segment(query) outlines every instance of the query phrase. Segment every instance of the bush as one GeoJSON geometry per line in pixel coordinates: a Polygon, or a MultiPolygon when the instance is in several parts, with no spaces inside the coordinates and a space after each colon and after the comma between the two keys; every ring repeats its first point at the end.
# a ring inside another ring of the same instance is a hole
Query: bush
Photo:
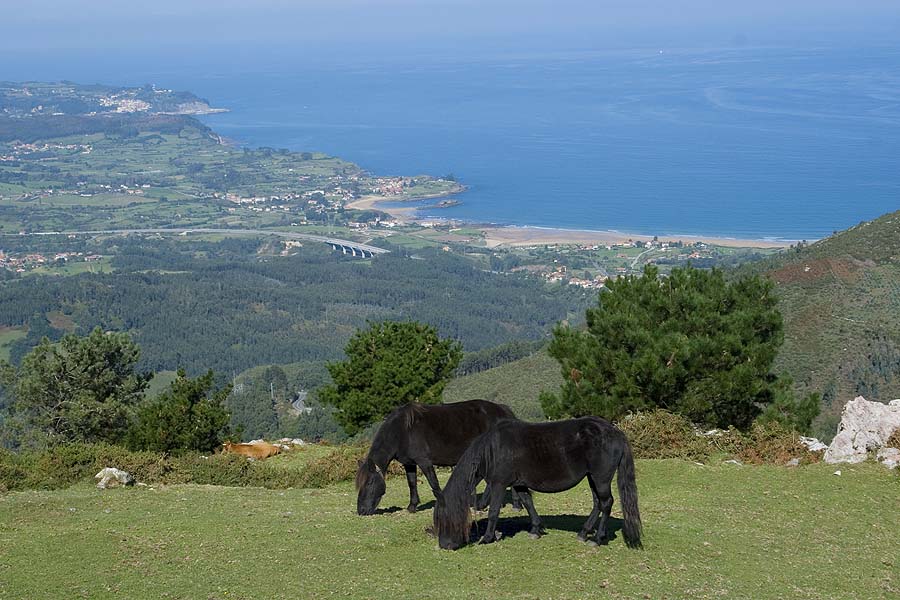
{"type": "Polygon", "coordinates": [[[743,433],[733,427],[704,436],[687,418],[662,410],[632,414],[616,424],[627,435],[635,457],[646,459],[674,458],[699,461],[706,460],[716,456],[736,458],[746,463],[783,465],[794,458],[799,458],[801,464],[819,462],[821,455],[809,451],[800,441],[801,434],[776,422],[754,424],[749,432],[743,433]]]}
{"type": "MultiPolygon", "coordinates": [[[[328,455],[309,462],[302,473],[302,487],[309,487],[318,488],[344,481],[351,480],[355,477],[358,467],[358,461],[364,459],[368,451],[368,447],[364,445],[353,445],[351,446],[338,446],[328,455]]],[[[404,468],[396,462],[392,462],[388,469],[388,476],[405,474],[404,468]]]]}
{"type": "MultiPolygon", "coordinates": [[[[137,481],[150,484],[194,484],[245,487],[260,487],[281,489],[291,487],[322,487],[354,478],[357,468],[357,461],[365,457],[368,447],[364,445],[339,446],[326,456],[314,460],[300,468],[289,468],[265,461],[251,461],[237,454],[219,454],[205,455],[194,453],[173,456],[151,451],[132,451],[115,445],[74,443],[54,447],[48,450],[15,452],[0,449],[0,492],[28,489],[55,489],[67,487],[81,481],[91,480],[101,468],[113,466],[131,473],[137,481]]],[[[393,462],[387,475],[404,475],[404,469],[398,464],[393,462]]]]}
{"type": "Polygon", "coordinates": [[[743,439],[737,450],[736,455],[739,460],[753,464],[771,464],[782,465],[795,458],[799,458],[801,464],[820,462],[821,454],[810,452],[800,441],[801,434],[775,422],[766,424],[755,424],[748,433],[742,436],[743,439]]]}
{"type": "Polygon", "coordinates": [[[698,436],[693,425],[684,417],[662,410],[657,410],[629,415],[616,424],[627,435],[635,457],[648,459],[677,458],[693,460],[700,460],[708,458],[710,451],[710,446],[706,437],[698,436]]]}
{"type": "Polygon", "coordinates": [[[893,432],[885,444],[886,447],[890,447],[900,449],[900,428],[899,428],[893,432]]]}

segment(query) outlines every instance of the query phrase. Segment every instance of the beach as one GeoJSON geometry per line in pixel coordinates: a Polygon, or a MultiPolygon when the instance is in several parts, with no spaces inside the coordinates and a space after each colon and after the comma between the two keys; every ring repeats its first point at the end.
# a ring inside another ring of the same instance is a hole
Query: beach
{"type": "MultiPolygon", "coordinates": [[[[485,245],[490,248],[515,247],[538,245],[607,245],[633,241],[649,241],[653,239],[652,235],[633,234],[608,230],[580,230],[526,226],[478,225],[484,237],[485,245]]],[[[780,248],[789,246],[793,241],[789,240],[745,239],[718,236],[671,235],[659,235],[658,240],[665,242],[702,242],[717,246],[751,248],[780,248]]],[[[400,223],[409,225],[425,222],[433,222],[435,219],[417,219],[415,206],[384,206],[379,204],[390,200],[382,196],[365,196],[345,204],[346,208],[358,210],[376,210],[387,213],[400,223]]]]}

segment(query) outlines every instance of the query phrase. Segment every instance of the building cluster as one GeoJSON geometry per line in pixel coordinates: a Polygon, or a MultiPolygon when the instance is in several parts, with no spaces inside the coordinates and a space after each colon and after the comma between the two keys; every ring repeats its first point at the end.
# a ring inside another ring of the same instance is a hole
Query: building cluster
{"type": "Polygon", "coordinates": [[[113,107],[117,113],[125,113],[146,112],[152,107],[148,102],[121,94],[112,94],[112,95],[100,97],[99,100],[100,105],[106,107],[113,107]]]}
{"type": "Polygon", "coordinates": [[[41,253],[13,254],[8,254],[0,250],[0,268],[4,268],[19,273],[23,273],[34,268],[50,265],[77,261],[94,262],[103,258],[102,255],[94,254],[90,254],[86,255],[82,252],[63,252],[45,255],[41,253]]]}
{"type": "Polygon", "coordinates": [[[0,154],[0,162],[10,162],[15,161],[33,154],[57,151],[64,151],[72,153],[90,154],[93,150],[92,145],[76,143],[69,144],[53,143],[29,143],[13,142],[6,151],[0,154]]]}

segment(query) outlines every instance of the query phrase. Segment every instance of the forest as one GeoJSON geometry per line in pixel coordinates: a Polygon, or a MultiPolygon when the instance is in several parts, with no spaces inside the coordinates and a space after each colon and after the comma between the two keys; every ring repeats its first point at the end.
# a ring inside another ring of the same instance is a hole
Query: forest
{"type": "MultiPolygon", "coordinates": [[[[460,340],[467,351],[479,351],[517,340],[543,340],[554,322],[581,315],[594,294],[571,286],[553,285],[522,275],[502,275],[483,271],[467,258],[438,250],[423,249],[415,258],[391,253],[365,261],[349,259],[315,243],[291,250],[296,253],[283,257],[281,241],[256,238],[227,238],[219,241],[152,239],[136,235],[106,239],[94,252],[112,254],[112,272],[60,277],[35,276],[13,279],[0,286],[0,325],[27,328],[27,335],[11,345],[10,358],[15,364],[43,335],[56,340],[68,331],[83,333],[95,327],[130,332],[142,349],[139,368],[155,372],[183,367],[193,375],[210,368],[222,374],[238,373],[257,365],[340,359],[343,345],[356,329],[373,320],[415,320],[435,326],[442,336],[460,340]]],[[[491,367],[497,362],[484,355],[491,367]]]]}

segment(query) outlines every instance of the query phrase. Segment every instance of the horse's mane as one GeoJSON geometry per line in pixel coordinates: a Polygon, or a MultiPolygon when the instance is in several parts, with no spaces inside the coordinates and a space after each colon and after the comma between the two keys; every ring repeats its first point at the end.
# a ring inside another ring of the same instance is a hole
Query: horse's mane
{"type": "Polygon", "coordinates": [[[355,477],[355,487],[357,491],[361,490],[365,485],[374,467],[374,463],[367,456],[366,459],[360,464],[355,477]]]}
{"type": "Polygon", "coordinates": [[[417,420],[427,411],[426,407],[420,403],[413,402],[403,406],[398,409],[398,414],[402,415],[405,428],[408,430],[412,429],[417,420]]]}
{"type": "Polygon", "coordinates": [[[436,533],[447,533],[454,537],[467,539],[471,528],[472,516],[469,509],[470,499],[478,482],[493,462],[496,437],[493,429],[476,438],[462,456],[455,467],[442,493],[443,499],[437,506],[434,513],[434,528],[436,533]]]}

